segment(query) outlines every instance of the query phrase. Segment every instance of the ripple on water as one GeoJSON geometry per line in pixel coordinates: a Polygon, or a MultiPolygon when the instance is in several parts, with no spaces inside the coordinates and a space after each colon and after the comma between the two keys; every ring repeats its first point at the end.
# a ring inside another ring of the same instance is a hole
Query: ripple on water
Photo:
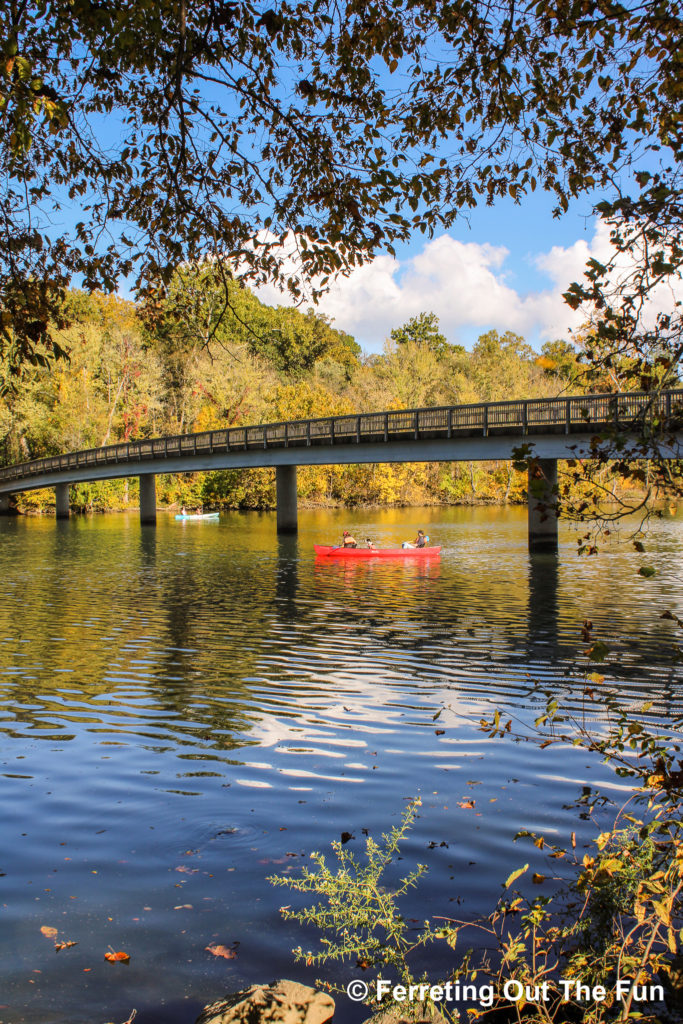
{"type": "MultiPolygon", "coordinates": [[[[652,700],[651,720],[673,722],[681,710],[681,671],[671,655],[676,633],[661,611],[683,615],[679,578],[683,531],[674,519],[656,523],[647,550],[658,576],[639,578],[637,552],[609,547],[597,560],[577,561],[573,535],[564,536],[560,560],[527,558],[524,511],[426,509],[353,514],[302,513],[300,538],[277,540],[271,516],[225,516],[210,529],[183,530],[162,514],[156,532],[143,531],[130,516],[73,519],[57,532],[47,519],[0,524],[5,588],[0,614],[0,815],[1,999],[14,1024],[56,1024],[125,1019],[135,1005],[140,1023],[185,1024],[196,1008],[221,991],[280,973],[313,980],[316,970],[292,967],[290,951],[303,937],[277,914],[283,895],[265,882],[268,875],[295,871],[346,831],[353,848],[397,823],[407,800],[419,793],[423,801],[416,827],[406,839],[403,864],[426,862],[430,868],[407,913],[475,915],[491,907],[513,858],[543,868],[542,851],[511,849],[512,836],[523,827],[565,840],[585,827],[571,805],[582,789],[600,784],[618,796],[624,785],[583,752],[561,744],[542,751],[530,743],[490,742],[478,726],[496,708],[530,726],[552,694],[570,716],[585,714],[580,686],[581,622],[587,617],[612,650],[603,685],[633,704],[652,700]],[[339,534],[343,523],[387,545],[423,524],[444,543],[437,564],[315,562],[312,542],[339,534]],[[240,943],[237,960],[222,964],[205,951],[209,942],[240,943]],[[48,924],[78,945],[56,956],[39,928],[48,924]],[[126,975],[102,961],[108,945],[132,953],[126,975]]],[[[594,729],[606,728],[601,711],[589,714],[594,729]]]]}

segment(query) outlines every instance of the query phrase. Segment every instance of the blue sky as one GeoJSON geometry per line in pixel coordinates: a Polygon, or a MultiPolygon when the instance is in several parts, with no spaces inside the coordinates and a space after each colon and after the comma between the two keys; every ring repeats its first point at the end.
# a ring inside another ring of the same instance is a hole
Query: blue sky
{"type": "MultiPolygon", "coordinates": [[[[592,255],[604,258],[609,250],[607,230],[592,215],[591,200],[587,197],[575,202],[561,219],[552,217],[553,197],[542,192],[526,197],[519,206],[506,199],[491,207],[479,207],[446,232],[442,232],[430,241],[420,234],[397,250],[396,260],[384,253],[374,263],[354,272],[348,280],[339,280],[319,303],[319,310],[333,317],[336,325],[352,334],[366,352],[380,351],[392,328],[423,311],[437,313],[449,341],[471,347],[478,335],[490,329],[516,331],[538,350],[544,341],[566,337],[570,328],[581,328],[581,315],[573,313],[562,300],[562,292],[581,275],[587,259],[592,255]]],[[[257,292],[263,300],[275,304],[286,301],[274,288],[264,287],[257,292]]]]}

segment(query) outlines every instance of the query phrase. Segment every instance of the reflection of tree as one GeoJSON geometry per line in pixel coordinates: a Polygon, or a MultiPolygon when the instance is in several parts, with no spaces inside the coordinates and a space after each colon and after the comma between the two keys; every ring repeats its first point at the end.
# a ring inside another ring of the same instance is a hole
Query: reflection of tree
{"type": "MultiPolygon", "coordinates": [[[[450,532],[451,551],[439,562],[314,562],[309,543],[276,536],[271,516],[225,516],[219,527],[188,529],[161,519],[157,531],[140,531],[136,518],[112,517],[26,524],[21,544],[7,550],[4,599],[0,609],[0,701],[5,701],[0,732],[66,740],[77,731],[132,737],[157,750],[182,749],[182,755],[209,760],[246,744],[255,722],[300,717],[350,688],[377,714],[395,688],[417,695],[423,687],[447,688],[471,699],[525,691],[539,680],[555,689],[561,682],[558,664],[570,667],[581,652],[580,625],[585,616],[583,583],[573,596],[571,566],[562,567],[563,595],[558,595],[560,568],[554,556],[533,557],[527,577],[519,568],[525,561],[523,514],[510,537],[494,532],[501,512],[481,509],[471,513],[437,513],[459,525],[450,532]]],[[[614,616],[613,590],[621,577],[597,575],[590,592],[594,619],[614,616]]],[[[643,667],[653,652],[627,648],[617,670],[621,679],[653,679],[643,667]]],[[[393,541],[402,512],[373,512],[377,538],[393,541]]],[[[421,510],[421,522],[434,534],[437,512],[421,510]]],[[[333,533],[342,514],[325,512],[325,521],[333,533]]],[[[509,513],[504,523],[515,525],[515,514],[509,513]]]]}
{"type": "MultiPolygon", "coordinates": [[[[264,572],[255,587],[253,568],[248,560],[232,560],[227,574],[222,564],[208,564],[204,552],[195,550],[192,557],[179,557],[172,541],[165,549],[164,538],[149,530],[110,530],[111,519],[51,525],[54,549],[45,553],[43,570],[38,578],[15,566],[6,579],[13,599],[0,606],[0,632],[9,639],[0,658],[13,671],[7,691],[14,719],[1,727],[15,736],[27,729],[64,740],[69,723],[97,731],[136,735],[160,744],[196,745],[198,738],[210,741],[209,748],[224,750],[242,746],[254,716],[253,685],[243,680],[254,676],[260,639],[267,640],[275,599],[273,578],[264,572]],[[27,609],[23,618],[16,615],[17,606],[27,609]],[[71,693],[63,699],[61,681],[71,693]]],[[[39,550],[30,554],[40,562],[39,550]]]]}

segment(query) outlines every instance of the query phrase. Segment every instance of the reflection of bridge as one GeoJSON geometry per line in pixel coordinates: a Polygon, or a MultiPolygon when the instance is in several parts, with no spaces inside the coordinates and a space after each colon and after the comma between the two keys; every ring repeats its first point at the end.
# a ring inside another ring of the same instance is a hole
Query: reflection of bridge
{"type": "MultiPolygon", "coordinates": [[[[641,393],[607,394],[442,407],[340,416],[222,429],[194,434],[134,441],[36,460],[0,469],[0,512],[9,510],[11,493],[54,486],[58,519],[69,516],[69,487],[72,483],[139,475],[141,522],[156,522],[155,474],[273,466],[276,470],[278,532],[296,532],[297,526],[296,466],[305,465],[510,459],[521,443],[531,444],[536,461],[529,471],[529,542],[531,550],[553,550],[557,544],[557,517],[546,509],[557,489],[557,460],[590,453],[591,440],[602,432],[615,430],[626,438],[642,437],[644,424],[656,424],[670,435],[666,456],[677,457],[677,442],[683,433],[683,388],[653,396],[641,393]]],[[[631,445],[631,458],[645,457],[636,444],[631,445]]]]}

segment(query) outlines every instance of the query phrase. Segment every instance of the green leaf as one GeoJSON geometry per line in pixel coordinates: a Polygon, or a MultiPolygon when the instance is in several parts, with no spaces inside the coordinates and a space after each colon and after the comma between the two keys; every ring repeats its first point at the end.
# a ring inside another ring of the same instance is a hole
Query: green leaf
{"type": "Polygon", "coordinates": [[[603,662],[607,657],[610,652],[610,648],[603,641],[595,641],[587,652],[589,660],[599,662],[603,662]]]}

